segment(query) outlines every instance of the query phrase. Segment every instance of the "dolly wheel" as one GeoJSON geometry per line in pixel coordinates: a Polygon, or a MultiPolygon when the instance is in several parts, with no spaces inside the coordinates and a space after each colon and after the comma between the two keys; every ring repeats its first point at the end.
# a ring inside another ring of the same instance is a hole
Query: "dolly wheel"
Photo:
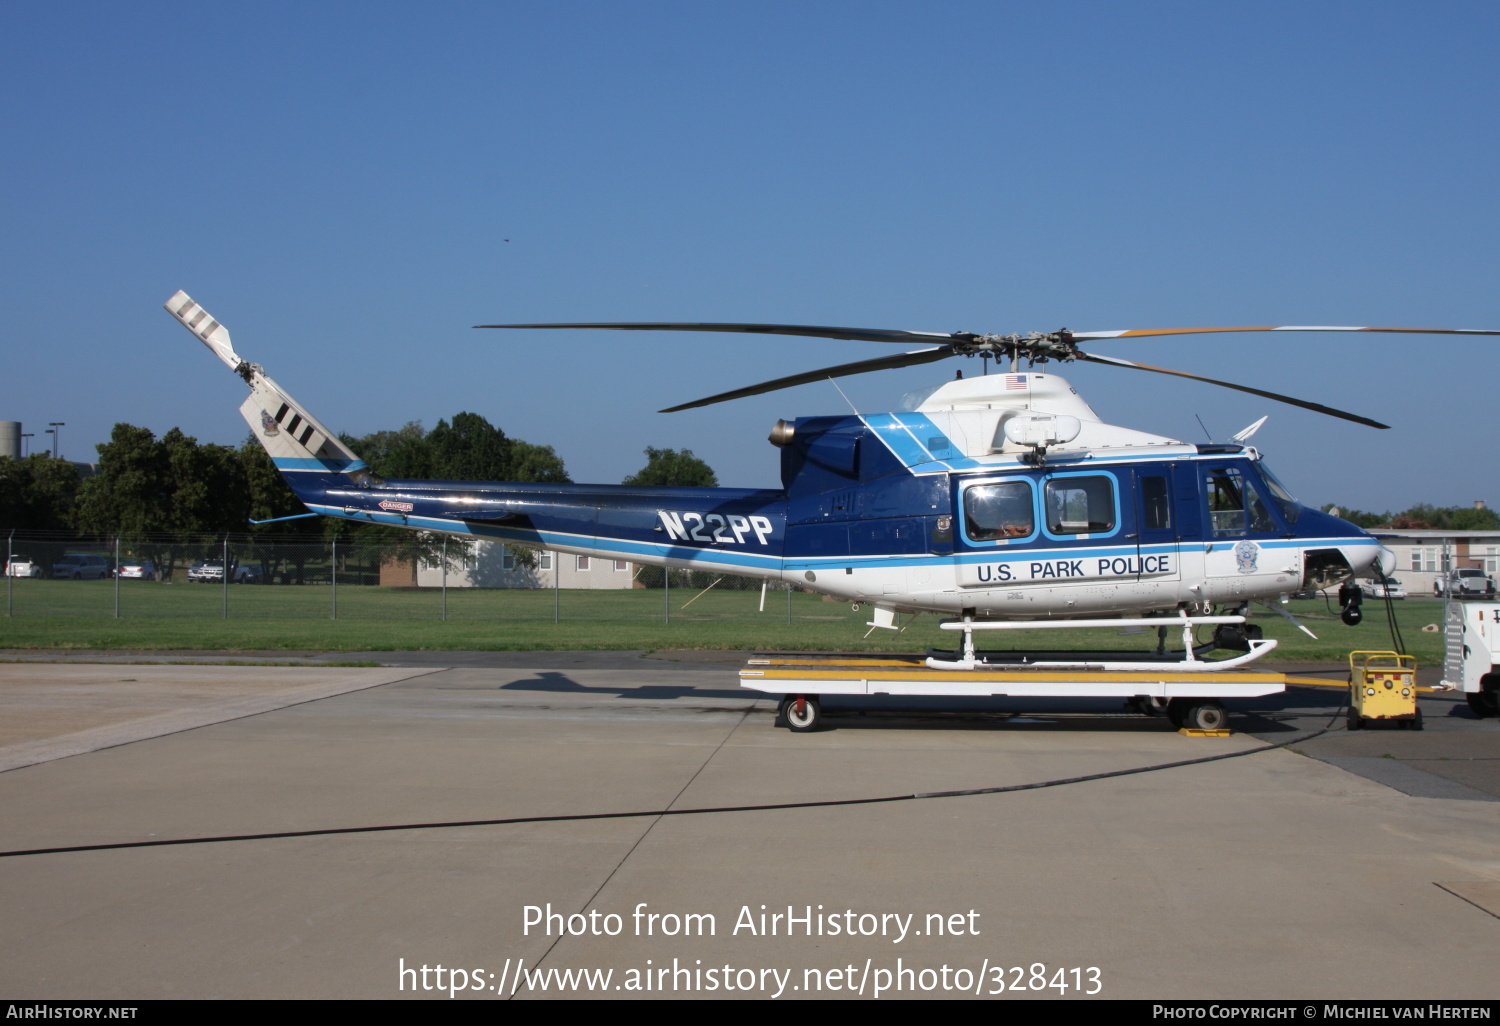
{"type": "Polygon", "coordinates": [[[1194,703],[1186,708],[1182,716],[1182,726],[1189,729],[1208,730],[1221,730],[1227,726],[1227,712],[1221,704],[1215,700],[1208,700],[1194,703]]]}
{"type": "Polygon", "coordinates": [[[1424,729],[1422,710],[1418,708],[1413,719],[1411,720],[1409,729],[1419,731],[1424,729]]]}
{"type": "Polygon", "coordinates": [[[1351,708],[1347,717],[1347,730],[1354,731],[1362,729],[1362,717],[1351,708]]]}
{"type": "Polygon", "coordinates": [[[789,728],[792,732],[810,732],[818,728],[820,717],[820,709],[817,697],[797,695],[786,698],[784,714],[789,728]]]}

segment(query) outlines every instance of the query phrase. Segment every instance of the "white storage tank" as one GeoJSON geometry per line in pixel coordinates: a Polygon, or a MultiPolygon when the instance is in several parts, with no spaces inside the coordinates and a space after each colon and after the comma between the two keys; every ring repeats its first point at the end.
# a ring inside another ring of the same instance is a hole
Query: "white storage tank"
{"type": "Polygon", "coordinates": [[[0,421],[0,457],[7,457],[17,460],[21,459],[21,446],[22,426],[21,422],[5,421],[0,421]]]}

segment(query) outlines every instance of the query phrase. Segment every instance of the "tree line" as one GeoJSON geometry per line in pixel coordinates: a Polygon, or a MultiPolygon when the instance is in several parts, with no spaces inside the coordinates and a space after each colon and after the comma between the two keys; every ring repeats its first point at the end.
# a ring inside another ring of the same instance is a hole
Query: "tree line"
{"type": "Polygon", "coordinates": [[[1486,507],[1439,507],[1428,504],[1418,504],[1400,513],[1375,513],[1329,504],[1320,508],[1364,529],[1381,528],[1421,530],[1500,530],[1500,513],[1486,507]]]}
{"type": "MultiPolygon", "coordinates": [[[[0,459],[0,529],[21,534],[74,534],[121,537],[135,556],[153,561],[166,578],[179,562],[211,555],[211,541],[229,534],[245,539],[263,560],[278,544],[285,553],[274,558],[294,564],[283,578],[300,580],[315,544],[332,543],[438,551],[441,541],[421,533],[378,524],[323,517],[252,524],[307,513],[253,434],[239,447],[200,442],[174,427],[159,438],[148,428],[119,423],[98,450],[97,473],[81,479],[72,463],[39,452],[22,460],[0,459]]],[[[563,461],[552,447],[510,437],[478,414],[462,412],[428,431],[418,422],[361,436],[339,436],[380,477],[483,481],[571,483],[563,461]]],[[[689,451],[647,448],[647,464],[624,484],[717,484],[713,471],[689,451]]]]}

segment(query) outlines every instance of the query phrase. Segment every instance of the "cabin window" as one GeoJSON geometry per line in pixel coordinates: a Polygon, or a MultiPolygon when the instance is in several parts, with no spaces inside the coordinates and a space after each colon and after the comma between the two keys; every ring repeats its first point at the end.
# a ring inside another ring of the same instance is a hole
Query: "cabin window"
{"type": "Polygon", "coordinates": [[[1115,499],[1112,479],[1103,475],[1056,478],[1048,480],[1045,486],[1044,506],[1046,511],[1048,531],[1054,535],[1109,533],[1115,526],[1115,499]]]}
{"type": "Polygon", "coordinates": [[[1141,478],[1141,484],[1144,519],[1144,529],[1171,529],[1171,507],[1168,494],[1167,481],[1166,477],[1149,476],[1141,478]]]}
{"type": "Polygon", "coordinates": [[[972,486],[965,492],[964,503],[966,534],[971,541],[993,541],[1028,537],[1034,533],[1035,523],[1031,483],[1024,479],[972,486]]]}

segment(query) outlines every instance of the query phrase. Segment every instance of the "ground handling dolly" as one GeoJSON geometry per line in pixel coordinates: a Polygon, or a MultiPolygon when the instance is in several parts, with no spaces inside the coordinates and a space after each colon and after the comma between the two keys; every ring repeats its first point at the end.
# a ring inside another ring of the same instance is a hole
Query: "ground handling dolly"
{"type": "Polygon", "coordinates": [[[1283,693],[1287,677],[1280,672],[1218,671],[1183,668],[1181,664],[1131,671],[1103,671],[1095,664],[1081,664],[1071,669],[1033,664],[956,670],[933,670],[922,655],[804,653],[800,654],[754,654],[739,673],[741,687],[779,695],[777,724],[797,733],[814,732],[822,727],[822,699],[828,696],[991,697],[1046,698],[1124,698],[1143,713],[1160,708],[1173,727],[1192,737],[1228,736],[1224,698],[1250,698],[1283,693]]]}
{"type": "Polygon", "coordinates": [[[1350,657],[1348,730],[1354,731],[1380,721],[1394,721],[1403,729],[1423,730],[1422,714],[1417,704],[1417,688],[1415,680],[1417,661],[1413,656],[1384,651],[1352,651],[1350,657]]]}

